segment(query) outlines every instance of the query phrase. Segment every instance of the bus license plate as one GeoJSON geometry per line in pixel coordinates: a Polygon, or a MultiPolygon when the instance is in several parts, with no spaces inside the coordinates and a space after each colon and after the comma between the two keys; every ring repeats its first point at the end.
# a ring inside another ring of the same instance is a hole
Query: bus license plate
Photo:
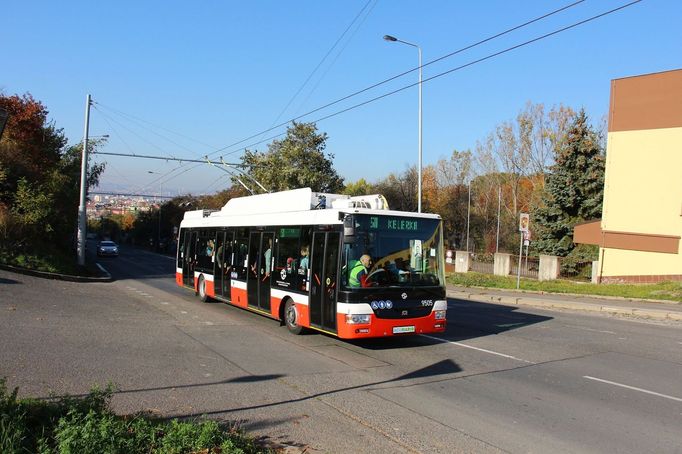
{"type": "Polygon", "coordinates": [[[410,333],[416,332],[415,331],[415,326],[401,326],[399,327],[393,327],[393,334],[410,333]]]}

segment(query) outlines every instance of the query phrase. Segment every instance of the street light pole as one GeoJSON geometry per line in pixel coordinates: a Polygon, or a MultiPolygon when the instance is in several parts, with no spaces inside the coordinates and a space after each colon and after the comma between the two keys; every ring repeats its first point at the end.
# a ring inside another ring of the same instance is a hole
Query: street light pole
{"type": "Polygon", "coordinates": [[[422,51],[421,47],[413,43],[398,39],[390,35],[385,35],[384,40],[392,42],[398,42],[417,48],[418,52],[418,60],[419,80],[418,84],[419,94],[418,121],[418,212],[422,213],[422,155],[423,157],[422,148],[422,51]]]}
{"type": "Polygon", "coordinates": [[[89,117],[91,102],[91,96],[89,93],[86,98],[84,135],[82,154],[80,185],[80,198],[78,212],[78,226],[77,239],[78,265],[83,266],[85,265],[86,218],[86,203],[87,181],[88,140],[89,128],[89,117]]]}

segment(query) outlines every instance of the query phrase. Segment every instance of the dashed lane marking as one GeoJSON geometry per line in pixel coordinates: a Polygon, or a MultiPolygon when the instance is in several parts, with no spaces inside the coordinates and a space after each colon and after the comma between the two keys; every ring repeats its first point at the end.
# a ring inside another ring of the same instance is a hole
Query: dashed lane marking
{"type": "Polygon", "coordinates": [[[594,332],[608,334],[616,335],[618,333],[611,331],[605,330],[601,330],[571,325],[563,325],[570,328],[578,329],[578,330],[594,332]]]}
{"type": "Polygon", "coordinates": [[[583,376],[583,378],[600,382],[612,385],[617,386],[636,391],[664,398],[680,402],[682,402],[682,398],[672,396],[640,388],[599,378],[588,376],[583,376]]]}
{"type": "Polygon", "coordinates": [[[427,335],[421,335],[424,337],[446,343],[458,346],[475,350],[487,353],[526,363],[531,364],[537,364],[534,362],[530,361],[502,353],[477,347],[476,347],[458,342],[445,340],[440,338],[427,335]]]}

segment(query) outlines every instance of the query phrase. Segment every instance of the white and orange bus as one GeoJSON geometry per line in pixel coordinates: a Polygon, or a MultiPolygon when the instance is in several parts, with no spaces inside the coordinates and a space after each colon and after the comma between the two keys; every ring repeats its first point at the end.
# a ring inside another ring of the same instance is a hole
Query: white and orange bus
{"type": "Polygon", "coordinates": [[[446,327],[446,309],[442,223],[439,215],[390,211],[383,196],[351,196],[314,193],[308,188],[231,199],[220,211],[201,210],[186,212],[179,230],[176,276],[177,284],[194,290],[202,301],[214,298],[282,321],[295,335],[308,328],[346,339],[443,332],[446,327]],[[357,268],[364,254],[373,260],[367,269],[357,268]],[[357,278],[359,270],[364,271],[361,287],[357,278]]]}

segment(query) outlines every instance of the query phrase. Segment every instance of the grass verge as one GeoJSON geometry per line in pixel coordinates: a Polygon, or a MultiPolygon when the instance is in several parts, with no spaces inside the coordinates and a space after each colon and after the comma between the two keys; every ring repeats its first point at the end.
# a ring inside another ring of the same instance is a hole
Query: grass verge
{"type": "MultiPolygon", "coordinates": [[[[649,299],[668,300],[682,302],[682,282],[667,282],[655,284],[602,284],[580,283],[562,280],[544,281],[521,279],[519,289],[552,293],[565,293],[600,296],[612,296],[636,299],[649,299]]],[[[480,287],[504,289],[516,289],[516,278],[471,272],[467,273],[454,273],[447,276],[448,283],[455,286],[466,287],[480,287]]]]}
{"type": "Polygon", "coordinates": [[[39,254],[24,251],[20,252],[13,251],[6,249],[0,249],[0,263],[4,264],[32,270],[72,275],[82,275],[87,274],[85,270],[80,268],[76,263],[75,253],[71,254],[67,254],[56,249],[43,251],[39,254]]]}
{"type": "Polygon", "coordinates": [[[10,393],[7,389],[5,380],[0,378],[0,452],[4,454],[35,453],[45,454],[60,453],[64,454],[115,453],[168,453],[239,454],[271,452],[257,446],[252,440],[233,429],[225,428],[211,420],[196,421],[162,420],[142,415],[118,416],[109,408],[113,390],[110,386],[106,390],[95,389],[83,398],[64,397],[53,401],[17,398],[17,389],[10,393]]]}

